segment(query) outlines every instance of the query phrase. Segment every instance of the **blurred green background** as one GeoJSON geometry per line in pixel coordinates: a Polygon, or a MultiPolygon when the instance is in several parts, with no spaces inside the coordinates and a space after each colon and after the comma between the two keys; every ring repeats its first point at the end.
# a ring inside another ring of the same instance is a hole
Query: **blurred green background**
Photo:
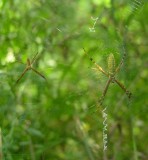
{"type": "Polygon", "coordinates": [[[24,1],[18,0],[0,0],[0,123],[2,143],[0,146],[0,156],[1,160],[148,160],[147,139],[148,131],[147,127],[148,123],[147,108],[148,103],[147,96],[148,87],[147,83],[148,71],[147,72],[148,62],[147,50],[148,44],[147,38],[148,34],[148,2],[140,0],[66,0],[28,0],[24,1]],[[126,57],[123,65],[120,71],[117,75],[117,79],[121,82],[131,91],[133,95],[130,101],[119,86],[111,83],[102,107],[97,107],[97,102],[103,91],[108,78],[101,73],[90,69],[95,66],[84,53],[83,48],[87,51],[90,56],[106,71],[108,70],[107,65],[108,54],[113,53],[116,61],[117,66],[120,62],[125,51],[126,57]],[[32,59],[37,52],[39,53],[33,67],[45,76],[46,80],[29,70],[16,85],[17,78],[23,73],[25,65],[18,62],[26,63],[27,58],[32,59]],[[103,153],[103,120],[102,113],[103,107],[106,108],[107,120],[107,151],[103,153]],[[99,18],[96,23],[95,18],[99,18]]]}

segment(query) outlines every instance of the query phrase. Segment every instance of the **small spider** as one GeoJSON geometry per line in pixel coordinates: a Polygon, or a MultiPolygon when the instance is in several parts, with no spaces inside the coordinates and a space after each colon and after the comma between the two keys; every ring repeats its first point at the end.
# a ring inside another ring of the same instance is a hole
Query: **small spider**
{"type": "Polygon", "coordinates": [[[39,53],[37,53],[32,60],[31,62],[29,58],[27,58],[27,62],[25,63],[27,63],[26,67],[21,75],[17,80],[16,83],[18,83],[25,74],[27,71],[32,70],[33,71],[40,76],[45,79],[46,79],[42,74],[32,67],[32,66],[35,61],[36,57],[38,54],[39,53]]]}
{"type": "Polygon", "coordinates": [[[105,71],[91,58],[85,50],[83,47],[84,52],[89,58],[92,62],[93,63],[95,64],[95,68],[92,69],[94,69],[101,72],[108,77],[108,80],[105,86],[104,90],[100,99],[99,100],[100,105],[102,105],[104,99],[107,92],[108,88],[111,82],[112,83],[117,83],[124,92],[125,92],[129,99],[130,99],[132,95],[131,92],[128,91],[122,83],[115,78],[116,75],[119,71],[124,61],[126,54],[124,53],[123,57],[119,65],[117,66],[119,67],[115,67],[115,59],[113,54],[111,52],[108,58],[108,72],[105,71]]]}

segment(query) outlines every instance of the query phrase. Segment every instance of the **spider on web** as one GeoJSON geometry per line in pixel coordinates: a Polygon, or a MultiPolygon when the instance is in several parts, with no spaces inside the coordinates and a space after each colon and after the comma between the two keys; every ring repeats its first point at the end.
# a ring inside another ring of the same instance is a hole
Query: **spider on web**
{"type": "Polygon", "coordinates": [[[109,54],[108,61],[108,71],[104,71],[94,60],[95,59],[91,58],[85,50],[83,47],[84,52],[89,58],[95,66],[95,68],[92,68],[92,69],[102,72],[107,78],[108,76],[108,80],[103,91],[101,98],[99,100],[100,105],[102,105],[103,101],[105,97],[110,84],[113,83],[114,83],[118,84],[121,89],[125,92],[129,99],[131,98],[132,94],[131,92],[127,90],[125,86],[119,81],[117,80],[115,76],[116,76],[116,75],[119,71],[124,62],[126,55],[126,54],[125,52],[121,60],[121,61],[117,67],[115,65],[115,59],[113,54],[111,53],[109,54]]]}
{"type": "MultiPolygon", "coordinates": [[[[35,69],[32,67],[34,62],[35,62],[36,56],[37,58],[38,53],[36,53],[36,54],[31,61],[29,58],[27,58],[26,67],[23,72],[18,79],[17,78],[16,84],[20,81],[27,71],[32,70],[33,71],[40,76],[45,79],[46,79],[44,75],[43,75],[35,69]]],[[[22,63],[22,62],[21,61],[21,63],[22,63]]]]}

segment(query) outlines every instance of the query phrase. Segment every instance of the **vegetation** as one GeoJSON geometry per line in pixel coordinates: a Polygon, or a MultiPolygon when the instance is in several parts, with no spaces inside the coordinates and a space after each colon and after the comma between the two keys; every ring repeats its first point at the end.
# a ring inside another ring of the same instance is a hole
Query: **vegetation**
{"type": "Polygon", "coordinates": [[[78,0],[74,1],[70,0],[30,0],[26,1],[12,0],[1,0],[0,3],[0,131],[0,160],[112,160],[148,160],[147,139],[147,126],[148,118],[147,114],[148,108],[147,93],[148,89],[147,80],[148,73],[147,69],[148,21],[148,3],[143,0],[78,0]],[[130,98],[117,83],[111,83],[101,105],[99,102],[108,80],[108,77],[95,68],[94,60],[106,72],[115,73],[115,69],[122,60],[124,55],[123,63],[115,76],[126,88],[132,95],[130,98]],[[28,62],[28,67],[33,67],[38,73],[30,69],[19,79],[25,68],[28,62]],[[32,66],[29,64],[36,54],[38,54],[32,66]],[[108,56],[112,56],[109,61],[110,68],[108,70],[108,56]],[[93,57],[93,62],[89,60],[93,57]],[[84,50],[89,54],[85,54],[84,50]]]}

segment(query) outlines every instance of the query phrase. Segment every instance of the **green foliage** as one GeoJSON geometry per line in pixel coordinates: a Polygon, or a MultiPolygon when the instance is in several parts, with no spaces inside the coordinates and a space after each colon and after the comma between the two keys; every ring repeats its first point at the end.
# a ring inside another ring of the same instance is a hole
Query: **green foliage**
{"type": "Polygon", "coordinates": [[[0,3],[0,124],[2,139],[2,152],[4,160],[74,160],[78,159],[83,160],[98,160],[114,159],[121,160],[125,159],[138,160],[148,160],[147,143],[147,126],[148,118],[147,113],[147,78],[148,74],[147,67],[147,63],[148,5],[146,1],[138,0],[139,4],[135,10],[134,8],[137,3],[136,0],[132,1],[114,0],[99,1],[95,0],[79,0],[74,1],[68,0],[31,0],[27,1],[11,0],[1,0],[0,3]],[[100,73],[90,69],[94,65],[84,53],[83,48],[85,48],[89,55],[106,71],[108,70],[107,60],[110,53],[113,53],[117,67],[126,51],[126,56],[124,63],[117,77],[133,94],[132,98],[130,101],[121,88],[114,84],[111,84],[104,100],[104,107],[107,107],[107,124],[108,148],[104,155],[102,138],[103,126],[102,107],[97,107],[97,103],[103,91],[108,78],[100,73]],[[45,80],[37,74],[32,71],[28,71],[16,85],[17,80],[22,73],[26,66],[18,62],[21,61],[26,64],[27,58],[32,59],[37,52],[39,53],[33,67],[45,76],[45,80]],[[94,19],[98,17],[96,24],[94,19]]]}

